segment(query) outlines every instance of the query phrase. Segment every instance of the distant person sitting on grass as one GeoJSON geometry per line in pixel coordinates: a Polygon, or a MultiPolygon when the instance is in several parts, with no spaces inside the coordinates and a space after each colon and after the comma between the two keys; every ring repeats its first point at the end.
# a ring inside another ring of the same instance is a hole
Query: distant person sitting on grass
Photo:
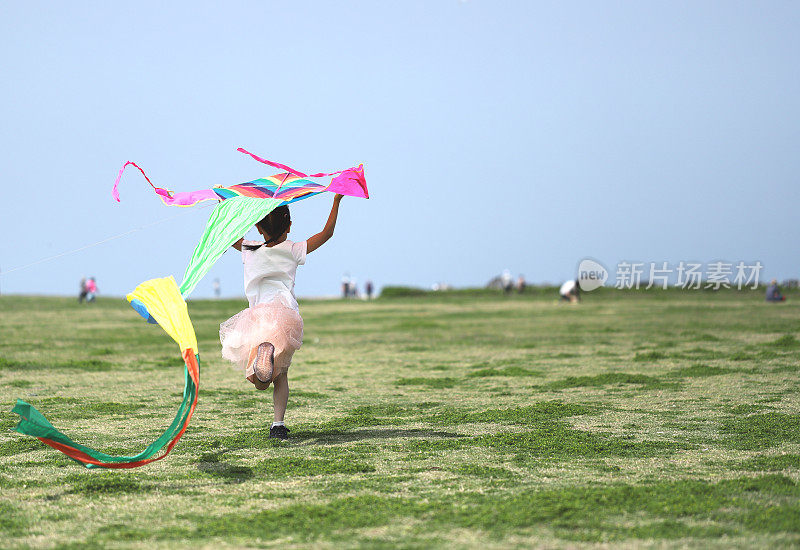
{"type": "Polygon", "coordinates": [[[86,282],[86,300],[88,304],[94,301],[96,297],[96,295],[99,291],[94,277],[90,277],[86,282]]]}
{"type": "Polygon", "coordinates": [[[513,287],[513,281],[511,272],[507,269],[502,272],[501,279],[501,283],[504,293],[506,294],[510,293],[513,287]]]}
{"type": "Polygon", "coordinates": [[[79,299],[78,297],[79,303],[83,303],[84,299],[86,299],[87,295],[87,280],[85,277],[80,280],[80,286],[79,299]]]}
{"type": "Polygon", "coordinates": [[[570,302],[571,303],[578,303],[580,300],[580,292],[578,282],[577,280],[569,280],[562,284],[559,290],[560,298],[561,300],[570,302]]]}
{"type": "Polygon", "coordinates": [[[524,293],[525,290],[527,285],[524,275],[520,274],[516,282],[516,289],[518,293],[524,293]]]}
{"type": "Polygon", "coordinates": [[[766,301],[771,302],[780,302],[785,301],[786,297],[781,294],[780,289],[777,283],[777,280],[773,279],[767,289],[766,294],[766,301]]]}

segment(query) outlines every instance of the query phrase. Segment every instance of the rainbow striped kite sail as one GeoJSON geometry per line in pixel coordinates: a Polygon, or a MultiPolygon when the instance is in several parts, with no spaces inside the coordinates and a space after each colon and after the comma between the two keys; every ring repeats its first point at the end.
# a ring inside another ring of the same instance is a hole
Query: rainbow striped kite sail
{"type": "Polygon", "coordinates": [[[327,191],[362,198],[369,198],[364,174],[363,165],[332,173],[318,173],[309,175],[282,164],[266,160],[239,147],[238,150],[265,164],[286,171],[272,176],[230,186],[216,186],[211,189],[177,193],[155,186],[140,167],[131,161],[126,162],[120,170],[112,190],[112,196],[118,203],[120,200],[118,188],[121,177],[126,167],[130,165],[138,169],[166,205],[188,207],[209,200],[224,200],[240,197],[280,200],[282,204],[287,204],[327,191]],[[329,184],[325,185],[307,179],[327,176],[334,176],[329,184]]]}

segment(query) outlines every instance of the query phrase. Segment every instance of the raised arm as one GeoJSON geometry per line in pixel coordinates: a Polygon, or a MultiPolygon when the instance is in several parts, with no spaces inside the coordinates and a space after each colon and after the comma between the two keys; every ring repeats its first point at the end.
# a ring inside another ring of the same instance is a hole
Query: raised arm
{"type": "Polygon", "coordinates": [[[310,253],[321,246],[333,236],[338,215],[339,205],[343,196],[340,194],[336,194],[333,203],[328,219],[322,231],[307,239],[307,249],[306,253],[310,253]]]}

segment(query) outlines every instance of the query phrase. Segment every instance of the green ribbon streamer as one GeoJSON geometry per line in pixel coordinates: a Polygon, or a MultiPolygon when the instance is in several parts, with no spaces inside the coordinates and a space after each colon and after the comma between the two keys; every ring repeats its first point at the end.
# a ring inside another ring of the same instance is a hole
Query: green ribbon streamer
{"type": "MultiPolygon", "coordinates": [[[[55,428],[36,408],[22,400],[18,399],[12,412],[21,416],[21,420],[14,429],[21,434],[50,439],[56,442],[78,449],[96,460],[109,463],[135,462],[153,457],[176,436],[186,422],[197,391],[197,387],[189,374],[188,368],[184,367],[185,384],[182,402],[173,421],[163,434],[139,454],[131,456],[112,456],[77,443],[55,428]]],[[[87,468],[102,468],[102,465],[86,464],[76,460],[87,468]]],[[[197,358],[199,366],[199,354],[197,358]]]]}
{"type": "Polygon", "coordinates": [[[207,222],[203,236],[195,248],[183,278],[180,291],[184,298],[190,294],[202,278],[225,251],[259,221],[277,207],[283,204],[283,200],[246,197],[235,197],[223,201],[215,207],[207,222]]]}

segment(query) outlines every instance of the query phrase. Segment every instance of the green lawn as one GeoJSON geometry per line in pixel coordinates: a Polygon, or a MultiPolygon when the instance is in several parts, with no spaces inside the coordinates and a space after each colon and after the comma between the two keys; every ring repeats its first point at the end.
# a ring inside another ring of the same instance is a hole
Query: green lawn
{"type": "Polygon", "coordinates": [[[515,296],[457,293],[361,302],[311,301],[300,304],[306,327],[305,341],[290,370],[289,443],[268,441],[272,392],[258,392],[219,357],[218,324],[244,306],[242,301],[192,301],[189,308],[198,336],[201,360],[200,400],[189,429],[169,458],[133,471],[88,471],[36,440],[10,431],[16,421],[10,410],[18,396],[32,404],[75,441],[113,453],[136,454],[165,429],[182,398],[182,363],[177,346],[157,327],[145,324],[123,300],[107,299],[80,308],[75,299],[0,297],[0,444],[0,535],[3,547],[363,547],[376,548],[594,546],[603,543],[634,547],[800,547],[800,359],[800,295],[783,304],[765,304],[761,292],[600,292],[588,294],[579,306],[560,304],[547,292],[515,296]]]}

